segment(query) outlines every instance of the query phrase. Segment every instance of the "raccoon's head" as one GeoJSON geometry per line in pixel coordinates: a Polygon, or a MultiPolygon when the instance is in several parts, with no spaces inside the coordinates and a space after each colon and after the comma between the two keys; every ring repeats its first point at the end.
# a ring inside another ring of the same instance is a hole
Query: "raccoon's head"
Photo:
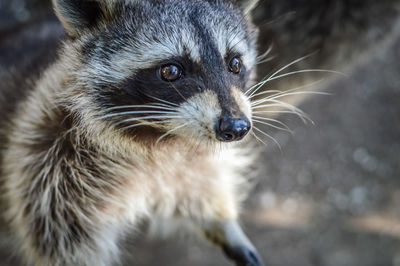
{"type": "Polygon", "coordinates": [[[176,136],[209,141],[221,141],[226,142],[240,140],[251,130],[251,105],[245,93],[248,88],[255,71],[257,30],[250,21],[248,14],[255,1],[246,1],[247,4],[225,0],[134,0],[127,1],[105,0],[81,1],[77,0],[53,0],[56,11],[70,36],[70,40],[79,56],[74,72],[76,85],[90,102],[91,113],[95,113],[98,120],[108,123],[118,131],[125,135],[138,137],[142,134],[156,136],[159,140],[165,137],[176,136]]]}

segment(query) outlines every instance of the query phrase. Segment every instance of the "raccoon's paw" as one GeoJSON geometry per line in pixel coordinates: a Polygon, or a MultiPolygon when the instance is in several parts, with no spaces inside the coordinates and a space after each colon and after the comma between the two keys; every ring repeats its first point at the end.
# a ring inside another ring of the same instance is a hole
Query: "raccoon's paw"
{"type": "Polygon", "coordinates": [[[237,266],[264,266],[264,265],[257,251],[250,247],[244,246],[233,247],[223,246],[223,249],[228,258],[229,258],[235,262],[237,266]]]}
{"type": "Polygon", "coordinates": [[[208,240],[221,247],[227,257],[235,262],[237,266],[264,266],[264,265],[256,249],[251,242],[247,237],[239,225],[236,221],[229,221],[220,223],[213,226],[211,230],[206,231],[206,236],[208,240]]]}

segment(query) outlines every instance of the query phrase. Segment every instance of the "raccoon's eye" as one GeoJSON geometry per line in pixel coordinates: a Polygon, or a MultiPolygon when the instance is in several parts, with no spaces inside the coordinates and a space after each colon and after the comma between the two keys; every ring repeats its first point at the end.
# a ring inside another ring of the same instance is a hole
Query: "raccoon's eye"
{"type": "Polygon", "coordinates": [[[170,65],[165,65],[160,68],[160,74],[163,80],[167,81],[168,82],[172,82],[177,80],[181,77],[182,73],[182,69],[178,66],[177,65],[169,64],[170,65]]]}
{"type": "Polygon", "coordinates": [[[242,63],[239,57],[236,57],[232,58],[229,64],[229,70],[235,74],[239,74],[241,70],[242,64],[242,63]]]}

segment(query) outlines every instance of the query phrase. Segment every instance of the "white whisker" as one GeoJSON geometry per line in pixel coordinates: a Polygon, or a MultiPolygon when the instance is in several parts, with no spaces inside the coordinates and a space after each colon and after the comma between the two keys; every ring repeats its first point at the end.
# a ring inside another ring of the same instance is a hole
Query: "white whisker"
{"type": "Polygon", "coordinates": [[[190,122],[183,124],[172,129],[168,131],[159,138],[158,139],[156,142],[156,145],[164,138],[169,135],[173,132],[180,129],[181,128],[190,124],[190,122]]]}
{"type": "Polygon", "coordinates": [[[277,104],[279,104],[283,107],[293,111],[299,114],[299,115],[312,123],[312,121],[309,117],[304,111],[297,107],[291,104],[280,101],[278,100],[270,99],[267,101],[273,102],[277,104]]]}
{"type": "Polygon", "coordinates": [[[268,90],[258,93],[255,94],[248,98],[251,99],[253,99],[252,98],[267,94],[275,93],[277,94],[271,96],[276,96],[276,95],[284,93],[289,92],[295,91],[304,88],[306,88],[314,86],[324,81],[326,79],[320,79],[316,81],[311,83],[300,86],[295,88],[282,91],[278,90],[268,90]]]}
{"type": "Polygon", "coordinates": [[[314,54],[314,53],[307,55],[297,59],[284,66],[276,71],[271,75],[267,79],[267,80],[260,82],[262,83],[258,86],[252,86],[250,89],[245,92],[245,94],[250,93],[250,91],[254,89],[256,87],[257,89],[252,92],[251,92],[250,96],[251,96],[262,87],[265,83],[269,81],[282,71],[299,62],[306,59],[307,58],[314,54]]]}
{"type": "Polygon", "coordinates": [[[157,97],[145,94],[147,95],[147,96],[154,99],[169,105],[171,106],[175,106],[178,107],[179,105],[175,103],[173,103],[164,99],[161,99],[157,97]]]}
{"type": "Polygon", "coordinates": [[[263,60],[269,55],[273,48],[273,44],[271,44],[265,52],[257,57],[256,60],[258,62],[263,60]]]}
{"type": "Polygon", "coordinates": [[[304,111],[303,111],[297,107],[291,104],[287,103],[284,102],[279,100],[273,99],[265,99],[260,102],[253,105],[252,104],[252,109],[254,109],[262,106],[266,106],[269,104],[263,105],[259,105],[267,102],[271,102],[275,104],[277,104],[288,109],[299,112],[300,113],[304,114],[304,111]]]}
{"type": "Polygon", "coordinates": [[[296,114],[295,112],[291,111],[271,111],[267,110],[269,111],[257,111],[253,112],[253,114],[266,113],[285,113],[296,114]]]}
{"type": "Polygon", "coordinates": [[[329,93],[324,92],[310,91],[301,91],[297,92],[290,92],[284,93],[277,95],[273,95],[260,100],[258,101],[265,100],[273,100],[284,97],[288,96],[299,95],[305,94],[322,95],[332,95],[329,93]]]}
{"type": "Polygon", "coordinates": [[[277,126],[273,124],[259,120],[255,119],[253,119],[253,121],[261,124],[269,126],[276,129],[288,132],[292,134],[293,134],[293,131],[287,129],[282,127],[277,126]]]}
{"type": "Polygon", "coordinates": [[[257,103],[251,105],[252,107],[252,109],[256,109],[265,107],[274,106],[278,106],[286,108],[290,110],[296,111],[303,114],[305,113],[300,109],[292,104],[286,103],[282,101],[274,99],[263,99],[263,100],[257,103]],[[271,104],[269,104],[269,102],[273,103],[271,104]],[[264,104],[267,102],[268,104],[264,104]]]}
{"type": "Polygon", "coordinates": [[[150,116],[138,117],[126,119],[119,121],[113,125],[119,125],[124,123],[128,123],[137,121],[141,121],[151,119],[180,119],[183,117],[177,116],[171,116],[164,115],[160,116],[150,116]]]}
{"type": "Polygon", "coordinates": [[[312,54],[309,54],[305,56],[299,58],[293,61],[279,69],[270,76],[269,78],[273,78],[273,77],[281,72],[286,69],[293,65],[306,59],[312,56],[315,53],[310,53],[312,54]]]}
{"type": "Polygon", "coordinates": [[[307,114],[305,114],[302,110],[298,109],[294,109],[280,104],[267,104],[259,106],[252,108],[254,109],[252,110],[261,108],[263,109],[267,107],[280,107],[287,108],[285,109],[290,111],[268,111],[270,110],[264,111],[256,111],[252,113],[265,112],[274,113],[274,112],[278,113],[282,112],[288,112],[297,115],[306,125],[307,121],[308,121],[312,123],[314,122],[309,118],[307,114]]]}
{"type": "Polygon", "coordinates": [[[273,103],[269,104],[266,104],[254,106],[252,106],[252,110],[263,109],[269,107],[284,107],[281,104],[273,103]]]}
{"type": "Polygon", "coordinates": [[[254,133],[254,131],[251,131],[251,133],[256,139],[257,140],[259,141],[266,146],[268,146],[265,142],[254,133]]]}
{"type": "Polygon", "coordinates": [[[271,56],[269,57],[268,57],[261,61],[255,63],[258,65],[271,61],[276,58],[275,56],[271,56]]]}
{"type": "Polygon", "coordinates": [[[111,111],[121,109],[127,109],[132,108],[130,109],[137,108],[152,108],[159,109],[172,110],[176,110],[176,108],[171,107],[164,104],[158,103],[149,103],[151,104],[141,105],[128,105],[116,106],[104,109],[101,111],[111,111]]]}
{"type": "Polygon", "coordinates": [[[269,118],[260,116],[253,116],[254,118],[263,120],[273,122],[278,124],[282,126],[287,129],[287,130],[292,131],[286,124],[276,119],[269,118]]]}
{"type": "Polygon", "coordinates": [[[282,151],[281,147],[277,140],[275,138],[268,134],[258,128],[254,126],[253,127],[253,128],[262,134],[266,136],[270,139],[274,141],[277,145],[281,151],[282,151]]]}
{"type": "Polygon", "coordinates": [[[303,70],[300,70],[286,73],[276,76],[272,77],[272,76],[266,80],[262,82],[258,85],[257,89],[252,92],[249,96],[249,97],[253,96],[256,92],[268,82],[279,79],[289,76],[305,73],[311,73],[315,72],[328,73],[332,74],[345,75],[344,73],[336,71],[331,70],[317,69],[307,69],[303,70]]]}
{"type": "Polygon", "coordinates": [[[128,111],[116,113],[109,114],[96,118],[99,119],[104,119],[119,116],[127,115],[144,114],[177,114],[177,112],[167,111],[157,111],[150,110],[146,111],[128,111]]]}
{"type": "Polygon", "coordinates": [[[149,122],[151,121],[145,121],[140,123],[127,126],[120,128],[123,130],[131,129],[131,128],[147,125],[151,125],[162,124],[166,122],[164,121],[155,121],[149,122]]]}
{"type": "Polygon", "coordinates": [[[271,113],[282,114],[292,114],[297,116],[305,123],[307,123],[307,121],[312,122],[310,123],[314,124],[313,120],[307,116],[305,116],[300,113],[299,113],[292,111],[271,111],[267,110],[265,111],[256,111],[252,113],[255,114],[271,113]]]}
{"type": "Polygon", "coordinates": [[[305,70],[300,70],[286,73],[276,76],[269,78],[265,83],[273,80],[282,78],[288,76],[303,73],[309,73],[318,72],[325,73],[336,74],[345,76],[345,74],[341,72],[332,70],[316,69],[303,69],[305,70]]]}

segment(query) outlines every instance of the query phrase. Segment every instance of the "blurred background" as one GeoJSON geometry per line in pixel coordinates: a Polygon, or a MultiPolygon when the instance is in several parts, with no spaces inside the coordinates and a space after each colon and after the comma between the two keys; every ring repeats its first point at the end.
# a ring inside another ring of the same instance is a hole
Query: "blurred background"
{"type": "MultiPolygon", "coordinates": [[[[294,133],[290,134],[264,125],[257,126],[276,139],[281,148],[269,139],[260,135],[267,145],[260,144],[262,151],[257,165],[258,181],[243,210],[242,221],[246,231],[263,256],[266,266],[400,266],[400,8],[397,0],[378,1],[338,0],[262,0],[254,15],[255,22],[260,28],[259,54],[272,47],[267,61],[258,65],[259,77],[271,75],[274,71],[305,55],[313,54],[308,58],[290,67],[281,73],[307,69],[325,69],[343,72],[346,76],[324,73],[295,74],[266,84],[264,90],[286,90],[313,83],[306,90],[326,92],[331,95],[302,95],[286,98],[286,102],[293,103],[307,113],[314,123],[303,124],[301,120],[290,114],[279,116],[279,120],[287,124],[294,133]]],[[[24,51],[37,50],[37,57],[46,47],[42,41],[51,39],[57,42],[64,32],[51,13],[51,4],[45,0],[0,0],[0,70],[7,70],[28,63],[33,63],[35,56],[28,57],[24,51]]],[[[137,240],[127,240],[125,265],[231,265],[220,252],[206,243],[185,237],[160,240],[146,240],[136,235],[137,240]]],[[[17,261],[8,259],[12,251],[3,248],[0,253],[0,265],[18,265],[17,261]]],[[[47,56],[54,55],[47,51],[47,56]]]]}

